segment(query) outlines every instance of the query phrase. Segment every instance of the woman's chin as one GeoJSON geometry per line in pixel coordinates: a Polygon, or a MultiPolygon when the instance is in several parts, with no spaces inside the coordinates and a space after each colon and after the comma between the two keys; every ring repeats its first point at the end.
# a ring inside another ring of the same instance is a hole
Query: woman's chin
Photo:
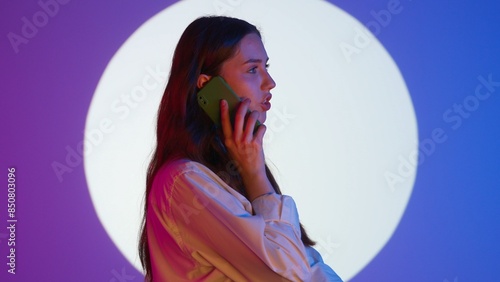
{"type": "Polygon", "coordinates": [[[262,124],[264,124],[266,120],[267,117],[266,112],[262,112],[259,114],[258,121],[262,124]]]}

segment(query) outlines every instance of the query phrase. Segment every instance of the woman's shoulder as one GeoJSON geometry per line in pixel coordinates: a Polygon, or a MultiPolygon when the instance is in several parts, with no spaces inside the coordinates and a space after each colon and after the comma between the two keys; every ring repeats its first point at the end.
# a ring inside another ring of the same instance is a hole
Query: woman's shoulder
{"type": "Polygon", "coordinates": [[[201,193],[213,197],[215,194],[219,200],[225,199],[226,203],[236,204],[239,206],[243,205],[245,209],[250,210],[250,204],[246,198],[227,184],[221,177],[206,166],[198,162],[187,159],[178,159],[170,162],[163,165],[156,175],[153,184],[153,188],[156,192],[172,194],[174,190],[189,193],[201,193]],[[182,187],[182,189],[176,189],[176,187],[182,187]]]}
{"type": "Polygon", "coordinates": [[[163,182],[175,182],[178,178],[191,173],[206,175],[213,175],[212,171],[204,165],[198,162],[183,158],[170,161],[164,164],[158,171],[154,180],[159,179],[163,182]]]}
{"type": "Polygon", "coordinates": [[[170,195],[175,188],[179,186],[186,187],[191,187],[198,186],[204,183],[213,181],[214,176],[210,169],[198,162],[187,159],[178,159],[169,161],[161,166],[159,170],[155,174],[151,189],[150,198],[153,199],[164,199],[165,194],[170,195]]]}

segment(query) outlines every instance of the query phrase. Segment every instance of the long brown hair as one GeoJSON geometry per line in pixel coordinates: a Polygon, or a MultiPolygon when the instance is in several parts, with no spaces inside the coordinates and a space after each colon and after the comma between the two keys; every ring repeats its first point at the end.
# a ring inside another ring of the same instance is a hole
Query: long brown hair
{"type": "MultiPolygon", "coordinates": [[[[139,256],[145,272],[145,281],[153,281],[148,240],[146,215],[148,210],[148,199],[156,173],[165,163],[180,158],[187,158],[203,164],[216,173],[226,172],[231,161],[220,138],[220,131],[198,105],[196,95],[198,90],[197,81],[200,74],[215,76],[219,74],[222,64],[237,52],[241,40],[246,34],[256,33],[260,38],[260,33],[256,27],[242,20],[223,16],[200,17],[189,25],[181,36],[174,53],[170,76],[159,107],[156,131],[157,144],[147,171],[146,188],[144,203],[144,213],[141,226],[142,230],[139,245],[139,256]]],[[[230,173],[225,173],[220,177],[237,191],[246,196],[240,175],[233,169],[230,173]]],[[[266,173],[276,193],[281,194],[279,186],[266,164],[266,173]]],[[[314,244],[301,225],[302,242],[309,247],[314,244]]]]}

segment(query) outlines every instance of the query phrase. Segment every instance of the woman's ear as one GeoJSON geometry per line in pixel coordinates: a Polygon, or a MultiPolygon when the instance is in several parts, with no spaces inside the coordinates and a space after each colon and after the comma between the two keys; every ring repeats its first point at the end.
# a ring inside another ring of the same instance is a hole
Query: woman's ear
{"type": "Polygon", "coordinates": [[[207,82],[211,79],[211,76],[206,75],[204,74],[200,74],[197,81],[197,88],[201,89],[205,84],[207,82]]]}

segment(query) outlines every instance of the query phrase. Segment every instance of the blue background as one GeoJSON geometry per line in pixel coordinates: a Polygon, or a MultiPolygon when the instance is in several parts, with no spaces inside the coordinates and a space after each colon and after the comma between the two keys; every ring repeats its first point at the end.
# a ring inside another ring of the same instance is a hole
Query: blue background
{"type": "MultiPolygon", "coordinates": [[[[7,38],[10,31],[20,35],[24,17],[31,20],[34,14],[42,9],[35,1],[4,1],[0,2],[0,71],[1,75],[0,132],[0,188],[0,281],[142,281],[142,276],[120,253],[103,229],[92,206],[82,165],[77,165],[59,182],[51,166],[53,161],[65,161],[67,145],[73,147],[82,140],[88,107],[99,79],[109,61],[124,41],[145,21],[175,1],[71,1],[59,7],[59,11],[24,44],[20,45],[17,54],[7,38]],[[16,276],[7,273],[7,210],[7,167],[15,167],[17,181],[16,276]]],[[[407,83],[417,116],[420,141],[432,137],[432,131],[440,127],[448,138],[421,160],[413,193],[406,211],[393,237],[378,255],[351,281],[500,281],[495,272],[500,268],[500,162],[500,87],[494,87],[490,96],[473,106],[473,98],[480,76],[500,82],[500,4],[495,1],[441,1],[407,0],[399,2],[403,11],[393,15],[377,36],[396,62],[407,83]],[[449,109],[455,119],[461,118],[460,126],[442,117],[449,109]],[[468,102],[462,116],[454,109],[468,102]]],[[[351,14],[364,24],[376,20],[373,14],[387,8],[388,0],[352,1],[329,1],[351,14]]]]}

